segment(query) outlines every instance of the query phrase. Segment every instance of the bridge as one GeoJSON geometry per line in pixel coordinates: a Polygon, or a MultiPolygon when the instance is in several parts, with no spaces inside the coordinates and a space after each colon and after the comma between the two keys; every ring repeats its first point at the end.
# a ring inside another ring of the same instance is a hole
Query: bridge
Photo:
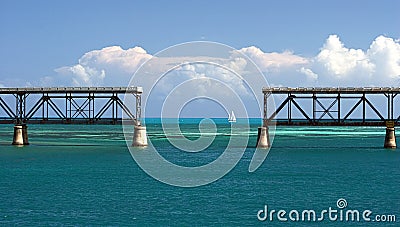
{"type": "Polygon", "coordinates": [[[384,147],[391,148],[396,147],[394,126],[399,124],[400,115],[395,118],[394,105],[395,98],[400,92],[400,88],[384,87],[366,87],[310,88],[267,87],[262,88],[264,98],[263,115],[263,126],[259,128],[257,144],[258,147],[270,147],[269,139],[268,126],[272,124],[284,125],[337,126],[386,126],[386,134],[384,147]],[[273,111],[267,112],[271,106],[272,100],[269,100],[274,96],[275,103],[273,111]],[[358,109],[359,115],[355,114],[358,109]],[[294,111],[298,114],[295,116],[294,111]],[[278,95],[281,99],[277,99],[278,95]]]}
{"type": "Polygon", "coordinates": [[[28,145],[27,123],[32,123],[49,124],[47,123],[70,124],[113,124],[120,123],[122,120],[131,121],[134,126],[134,134],[133,145],[138,146],[147,145],[146,132],[146,128],[140,124],[141,114],[141,95],[144,90],[140,87],[56,87],[52,88],[0,88],[0,124],[15,124],[13,143],[15,145],[28,145]],[[136,105],[134,109],[126,105],[121,98],[122,95],[132,95],[135,97],[136,105]],[[128,119],[122,119],[123,112],[128,119]]]}
{"type": "MultiPolygon", "coordinates": [[[[141,125],[141,95],[143,91],[141,87],[58,87],[54,88],[0,88],[0,124],[15,124],[13,141],[13,145],[28,145],[27,123],[98,124],[115,124],[125,120],[131,121],[134,126],[133,146],[147,146],[146,128],[141,125]],[[125,104],[120,95],[134,95],[136,103],[135,110],[125,104]],[[129,119],[122,119],[123,112],[129,119]]],[[[394,100],[400,92],[400,88],[382,87],[340,88],[303,88],[267,87],[262,89],[264,99],[263,112],[263,126],[258,128],[257,148],[270,148],[269,133],[268,126],[272,124],[285,125],[306,125],[319,126],[323,125],[338,126],[386,126],[386,133],[384,147],[389,148],[396,148],[394,126],[400,124],[400,115],[395,117],[394,100]],[[276,105],[272,105],[269,99],[275,95],[276,105]],[[357,117],[355,113],[359,109],[362,113],[357,117]],[[272,107],[274,108],[269,116],[268,108],[272,107]],[[282,117],[284,109],[287,113],[282,117]]]]}

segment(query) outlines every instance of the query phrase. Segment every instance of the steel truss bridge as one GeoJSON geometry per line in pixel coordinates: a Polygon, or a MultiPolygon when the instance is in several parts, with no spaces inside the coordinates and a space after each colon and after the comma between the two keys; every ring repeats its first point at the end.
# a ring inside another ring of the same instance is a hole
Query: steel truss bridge
{"type": "Polygon", "coordinates": [[[141,95],[143,91],[141,87],[57,87],[55,88],[0,88],[0,124],[42,123],[87,124],[115,124],[121,122],[123,112],[128,119],[137,122],[141,117],[141,95]],[[131,107],[127,106],[120,97],[126,95],[132,94],[136,99],[136,107],[131,107]]]}
{"type": "Polygon", "coordinates": [[[394,116],[395,98],[400,92],[400,88],[382,87],[364,87],[354,88],[350,87],[328,88],[298,88],[278,87],[262,88],[264,99],[264,111],[263,124],[267,125],[273,122],[279,125],[329,125],[346,126],[350,125],[361,126],[382,126],[389,124],[399,125],[400,116],[394,116]],[[273,111],[269,112],[272,96],[274,96],[275,104],[273,111]],[[277,96],[284,99],[277,102],[277,96]],[[296,117],[292,112],[297,111],[296,117]]]}
{"type": "MultiPolygon", "coordinates": [[[[140,124],[141,114],[141,95],[143,91],[141,87],[59,87],[57,88],[0,88],[0,124],[15,124],[14,128],[13,145],[23,146],[29,144],[26,123],[54,123],[77,124],[115,124],[125,120],[133,121],[135,126],[132,146],[147,146],[146,127],[140,124]],[[121,100],[120,95],[134,95],[136,104],[134,111],[121,100]],[[127,119],[122,119],[123,112],[127,119]]],[[[345,126],[349,125],[368,126],[386,126],[386,132],[384,148],[396,148],[395,125],[399,124],[400,116],[394,117],[395,98],[400,92],[400,88],[373,87],[349,88],[297,88],[273,87],[261,89],[264,97],[263,114],[263,126],[258,128],[257,147],[262,148],[271,147],[268,126],[273,122],[285,125],[330,125],[345,126]],[[273,96],[285,97],[274,105],[269,100],[273,96]],[[288,111],[285,118],[276,116],[281,116],[284,110],[288,111]],[[356,110],[361,110],[361,116],[355,117],[356,110]],[[274,108],[270,115],[268,110],[272,105],[274,108]],[[371,113],[367,116],[368,108],[371,113]],[[297,115],[293,114],[297,109],[297,115]],[[377,101],[377,97],[382,99],[377,101]]]]}

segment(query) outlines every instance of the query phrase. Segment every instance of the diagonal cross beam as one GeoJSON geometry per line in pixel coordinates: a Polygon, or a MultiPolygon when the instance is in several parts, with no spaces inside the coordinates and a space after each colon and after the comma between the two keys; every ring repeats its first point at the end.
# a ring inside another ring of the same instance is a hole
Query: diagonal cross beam
{"type": "Polygon", "coordinates": [[[332,102],[328,108],[325,108],[323,104],[317,99],[316,100],[316,101],[319,105],[324,111],[323,113],[318,120],[320,120],[327,114],[332,118],[330,119],[336,120],[330,113],[330,109],[336,104],[337,100],[336,98],[333,102],[332,102]]]}
{"type": "Polygon", "coordinates": [[[303,115],[308,121],[309,119],[309,122],[312,122],[312,120],[307,114],[300,106],[292,97],[291,100],[291,101],[296,107],[303,115]]]}

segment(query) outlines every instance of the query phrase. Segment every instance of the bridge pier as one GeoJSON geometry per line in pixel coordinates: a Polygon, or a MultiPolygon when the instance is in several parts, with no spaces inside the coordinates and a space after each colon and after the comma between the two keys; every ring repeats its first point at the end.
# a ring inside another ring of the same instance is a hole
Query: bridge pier
{"type": "Polygon", "coordinates": [[[266,148],[270,147],[270,145],[269,130],[267,126],[262,126],[264,127],[259,127],[258,130],[257,144],[257,148],[266,148]]]}
{"type": "Polygon", "coordinates": [[[29,145],[28,136],[27,128],[26,124],[16,124],[14,127],[14,132],[12,145],[29,145]]]}
{"type": "Polygon", "coordinates": [[[384,144],[384,148],[391,148],[393,149],[397,147],[396,145],[395,128],[393,127],[386,127],[386,132],[384,144]]]}
{"type": "Polygon", "coordinates": [[[146,127],[144,126],[139,125],[135,125],[134,128],[134,132],[132,146],[141,147],[146,146],[148,145],[147,138],[146,127]]]}

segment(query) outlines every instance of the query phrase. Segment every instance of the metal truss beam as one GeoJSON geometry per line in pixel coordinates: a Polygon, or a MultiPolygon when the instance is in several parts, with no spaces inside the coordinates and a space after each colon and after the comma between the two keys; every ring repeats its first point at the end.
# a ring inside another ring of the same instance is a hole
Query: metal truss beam
{"type": "Polygon", "coordinates": [[[140,122],[141,112],[141,101],[142,87],[131,87],[127,88],[117,87],[93,87],[91,88],[0,88],[0,118],[0,123],[29,123],[33,122],[46,123],[70,123],[68,124],[80,123],[93,124],[98,123],[102,124],[106,122],[113,124],[122,121],[122,114],[118,115],[120,113],[125,113],[128,119],[135,123],[140,122]],[[136,106],[130,108],[119,98],[123,95],[135,95],[136,106]],[[97,105],[100,99],[108,101],[103,105],[97,105]],[[9,102],[13,97],[15,101],[15,105],[9,102]],[[137,111],[134,115],[132,110],[137,111]]]}
{"type": "Polygon", "coordinates": [[[264,125],[267,125],[269,121],[274,121],[280,124],[322,125],[384,125],[386,121],[394,121],[399,124],[400,116],[394,119],[394,99],[400,91],[400,88],[263,88],[264,98],[264,118],[264,125]],[[268,106],[268,97],[274,95],[287,96],[281,103],[276,103],[278,107],[268,116],[267,108],[268,106]],[[384,117],[382,113],[384,109],[378,107],[377,103],[371,101],[370,97],[383,95],[387,97],[387,118],[384,117]],[[300,119],[293,119],[292,106],[296,107],[304,118],[300,119]],[[282,118],[276,119],[277,115],[286,107],[287,109],[287,116],[282,118]],[[355,104],[344,106],[342,100],[356,100],[355,104]],[[356,118],[353,114],[357,109],[361,109],[361,118],[356,118]],[[367,119],[366,115],[368,107],[374,114],[371,118],[367,119]],[[306,111],[303,104],[311,102],[311,111],[306,111]],[[322,102],[322,100],[332,100],[327,102],[322,102]],[[344,116],[340,115],[345,112],[344,116]]]}

